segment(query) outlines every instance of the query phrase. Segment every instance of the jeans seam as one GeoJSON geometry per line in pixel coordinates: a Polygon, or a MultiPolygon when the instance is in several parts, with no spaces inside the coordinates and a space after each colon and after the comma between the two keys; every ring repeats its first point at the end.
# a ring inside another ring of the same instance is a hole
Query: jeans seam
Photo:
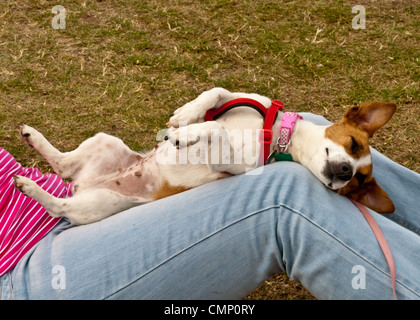
{"type": "MultiPolygon", "coordinates": [[[[177,256],[189,250],[205,240],[210,238],[229,227],[233,226],[235,224],[245,220],[260,213],[268,211],[272,209],[276,209],[283,208],[295,214],[297,214],[307,221],[332,238],[344,247],[379,271],[385,275],[390,277],[390,274],[383,270],[374,263],[370,261],[354,250],[339,239],[328,231],[316,223],[302,212],[299,211],[290,207],[287,204],[281,203],[274,205],[270,206],[254,211],[247,215],[235,220],[224,226],[216,230],[210,234],[177,252],[139,276],[135,279],[129,283],[123,286],[119,289],[103,298],[105,300],[115,295],[125,288],[127,288],[160,267],[176,257],[177,256]]],[[[402,286],[413,293],[418,296],[418,293],[414,290],[408,287],[397,279],[397,282],[402,286]]]]}

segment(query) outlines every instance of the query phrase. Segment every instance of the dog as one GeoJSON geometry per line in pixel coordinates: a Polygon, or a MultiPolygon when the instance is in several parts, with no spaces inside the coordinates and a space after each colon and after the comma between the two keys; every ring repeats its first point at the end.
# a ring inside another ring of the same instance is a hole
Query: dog
{"type": "MultiPolygon", "coordinates": [[[[257,167],[261,146],[258,134],[264,121],[256,111],[244,106],[228,111],[215,121],[203,121],[207,111],[221,106],[232,99],[242,98],[253,99],[268,109],[273,102],[268,98],[257,94],[234,93],[222,88],[214,88],[201,94],[196,99],[175,110],[168,122],[165,137],[149,153],[140,153],[130,150],[119,138],[103,133],[99,133],[83,142],[75,150],[62,153],[52,146],[41,133],[27,125],[20,126],[20,133],[24,140],[44,157],[61,178],[73,180],[72,197],[61,199],[50,195],[30,179],[20,176],[14,177],[16,187],[23,193],[39,202],[54,217],[65,217],[74,225],[92,223],[129,208],[178,193],[206,183],[238,174],[249,173],[257,167]],[[237,138],[247,130],[249,139],[237,138]],[[209,161],[210,154],[217,155],[209,161]]],[[[396,209],[387,193],[380,187],[372,176],[372,163],[368,140],[377,130],[388,122],[396,110],[396,103],[373,102],[349,108],[340,122],[330,125],[316,125],[304,119],[296,119],[287,150],[294,161],[306,167],[328,188],[347,196],[380,213],[391,213],[396,209]]],[[[279,137],[281,124],[284,113],[278,111],[272,129],[272,138],[269,142],[270,150],[274,150],[279,137]]]]}

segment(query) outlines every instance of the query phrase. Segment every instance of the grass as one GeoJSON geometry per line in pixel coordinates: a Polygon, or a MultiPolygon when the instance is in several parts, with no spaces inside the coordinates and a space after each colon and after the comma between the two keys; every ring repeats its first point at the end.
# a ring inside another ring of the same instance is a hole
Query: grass
{"type": "MultiPolygon", "coordinates": [[[[134,150],[150,149],[155,143],[157,132],[164,127],[170,113],[205,90],[218,85],[236,91],[254,92],[282,100],[288,110],[307,111],[320,114],[332,121],[338,120],[349,106],[375,100],[396,102],[399,107],[391,122],[372,139],[372,145],[393,160],[420,173],[420,149],[417,141],[420,130],[419,80],[420,74],[420,42],[419,35],[420,7],[412,1],[361,1],[366,9],[366,29],[353,30],[351,23],[354,16],[351,9],[358,2],[329,0],[317,1],[250,1],[216,0],[194,1],[180,0],[108,1],[8,1],[0,3],[0,145],[11,152],[23,165],[40,167],[45,172],[52,171],[47,163],[22,143],[17,132],[18,124],[25,123],[38,128],[62,150],[70,150],[99,130],[121,137],[134,150]],[[51,25],[54,14],[50,10],[57,4],[63,5],[67,10],[65,30],[54,30],[51,25]]],[[[277,275],[247,297],[254,299],[311,299],[311,295],[284,275],[277,275]]]]}

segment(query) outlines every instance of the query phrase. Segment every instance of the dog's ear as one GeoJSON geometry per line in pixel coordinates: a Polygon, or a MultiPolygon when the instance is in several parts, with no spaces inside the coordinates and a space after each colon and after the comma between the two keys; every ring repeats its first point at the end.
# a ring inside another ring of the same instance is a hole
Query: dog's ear
{"type": "MultiPolygon", "coordinates": [[[[369,208],[379,213],[392,213],[395,211],[395,207],[392,201],[386,192],[379,186],[374,178],[371,178],[370,182],[366,182],[356,188],[350,188],[353,190],[345,194],[345,195],[359,202],[369,208]]],[[[339,192],[342,194],[344,192],[339,192]]]]}
{"type": "Polygon", "coordinates": [[[349,109],[343,117],[343,122],[351,124],[365,131],[369,134],[371,138],[375,131],[377,130],[388,122],[396,110],[397,105],[395,103],[371,102],[372,103],[367,103],[360,106],[354,106],[349,109]]]}

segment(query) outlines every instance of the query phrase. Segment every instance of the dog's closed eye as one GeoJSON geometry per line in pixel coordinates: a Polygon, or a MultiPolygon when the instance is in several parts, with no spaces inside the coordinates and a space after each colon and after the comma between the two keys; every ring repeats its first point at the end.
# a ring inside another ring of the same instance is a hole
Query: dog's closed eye
{"type": "Polygon", "coordinates": [[[351,150],[352,154],[356,154],[362,149],[364,148],[356,141],[356,140],[353,136],[349,136],[351,137],[351,150]]]}

